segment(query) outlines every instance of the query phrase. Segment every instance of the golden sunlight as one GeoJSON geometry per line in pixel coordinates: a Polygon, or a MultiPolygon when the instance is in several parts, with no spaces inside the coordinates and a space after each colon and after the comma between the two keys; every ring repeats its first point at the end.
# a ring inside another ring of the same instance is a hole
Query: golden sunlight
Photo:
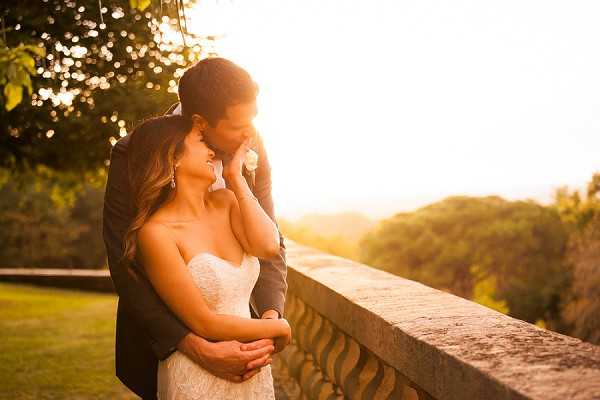
{"type": "Polygon", "coordinates": [[[557,185],[582,185],[600,165],[599,159],[592,149],[600,146],[598,107],[600,55],[585,50],[593,47],[590,31],[600,34],[598,26],[580,15],[571,29],[558,31],[555,27],[566,16],[560,7],[545,7],[546,20],[540,21],[535,7],[509,2],[489,13],[490,6],[474,1],[459,9],[440,3],[432,10],[430,2],[370,2],[264,1],[202,1],[187,14],[189,29],[196,34],[216,36],[215,51],[247,68],[261,87],[258,126],[266,142],[273,167],[274,193],[279,214],[294,215],[306,212],[356,210],[379,216],[419,206],[452,194],[497,194],[510,198],[534,198],[546,202],[557,185]],[[573,61],[579,59],[575,75],[573,61]]]}

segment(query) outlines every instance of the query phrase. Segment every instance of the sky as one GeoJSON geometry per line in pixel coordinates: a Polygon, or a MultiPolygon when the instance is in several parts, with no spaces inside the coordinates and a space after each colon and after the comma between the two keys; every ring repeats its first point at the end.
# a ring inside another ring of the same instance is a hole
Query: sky
{"type": "Polygon", "coordinates": [[[408,211],[451,195],[499,195],[510,200],[531,198],[546,204],[557,186],[583,187],[595,171],[600,171],[600,50],[599,1],[472,0],[438,1],[422,0],[400,1],[257,0],[251,1],[200,1],[188,15],[188,29],[197,33],[222,35],[215,45],[219,53],[246,68],[260,85],[258,127],[264,139],[272,167],[274,201],[277,215],[292,218],[311,212],[332,213],[355,210],[374,217],[384,217],[400,211],[408,211]]]}

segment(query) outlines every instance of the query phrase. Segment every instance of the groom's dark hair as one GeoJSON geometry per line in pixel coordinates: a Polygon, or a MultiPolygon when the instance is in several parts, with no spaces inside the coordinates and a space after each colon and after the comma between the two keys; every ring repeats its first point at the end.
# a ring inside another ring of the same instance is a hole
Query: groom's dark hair
{"type": "Polygon", "coordinates": [[[202,115],[212,127],[225,116],[226,108],[233,105],[254,101],[258,93],[258,87],[247,71],[229,60],[222,58],[207,58],[200,61],[185,71],[179,82],[178,94],[182,107],[182,115],[190,117],[195,114],[202,115]]]}

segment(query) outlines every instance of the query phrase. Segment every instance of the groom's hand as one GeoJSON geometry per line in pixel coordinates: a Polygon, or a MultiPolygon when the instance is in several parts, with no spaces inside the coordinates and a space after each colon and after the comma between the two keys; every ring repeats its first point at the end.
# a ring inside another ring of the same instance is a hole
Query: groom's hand
{"type": "Polygon", "coordinates": [[[267,354],[263,356],[250,361],[246,365],[246,372],[242,376],[242,380],[245,381],[251,378],[259,372],[260,372],[261,368],[267,365],[271,364],[272,360],[271,356],[274,349],[273,340],[268,338],[263,339],[252,342],[243,344],[242,349],[246,351],[255,351],[261,348],[267,347],[271,349],[267,354]]]}
{"type": "Polygon", "coordinates": [[[270,339],[264,339],[248,343],[242,343],[238,341],[225,341],[212,343],[192,333],[188,333],[179,343],[176,348],[212,374],[233,382],[241,382],[250,378],[256,374],[262,367],[270,363],[271,359],[271,355],[274,350],[273,341],[270,339]]]}

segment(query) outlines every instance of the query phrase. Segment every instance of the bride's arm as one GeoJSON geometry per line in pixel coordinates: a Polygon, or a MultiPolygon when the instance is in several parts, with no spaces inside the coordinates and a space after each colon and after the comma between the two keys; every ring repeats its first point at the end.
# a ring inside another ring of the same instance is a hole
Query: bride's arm
{"type": "Polygon", "coordinates": [[[263,209],[249,187],[241,172],[244,156],[248,148],[244,142],[238,149],[233,158],[223,172],[229,190],[222,191],[227,198],[230,214],[231,227],[236,237],[246,252],[263,259],[270,259],[280,254],[280,236],[276,225],[263,209]]]}
{"type": "Polygon", "coordinates": [[[269,259],[274,257],[279,254],[280,249],[279,244],[279,233],[276,225],[265,212],[260,205],[258,201],[250,190],[244,178],[241,178],[239,182],[232,180],[228,182],[231,189],[226,191],[229,209],[231,227],[236,237],[243,247],[246,252],[260,258],[269,259]]]}
{"type": "Polygon", "coordinates": [[[140,229],[138,236],[138,255],[150,281],[158,294],[173,312],[193,331],[198,335],[207,339],[219,341],[228,340],[251,341],[264,338],[271,338],[288,335],[289,326],[283,320],[252,319],[214,313],[208,306],[200,290],[194,283],[188,268],[185,264],[173,239],[165,227],[159,224],[148,223],[140,229]]]}

